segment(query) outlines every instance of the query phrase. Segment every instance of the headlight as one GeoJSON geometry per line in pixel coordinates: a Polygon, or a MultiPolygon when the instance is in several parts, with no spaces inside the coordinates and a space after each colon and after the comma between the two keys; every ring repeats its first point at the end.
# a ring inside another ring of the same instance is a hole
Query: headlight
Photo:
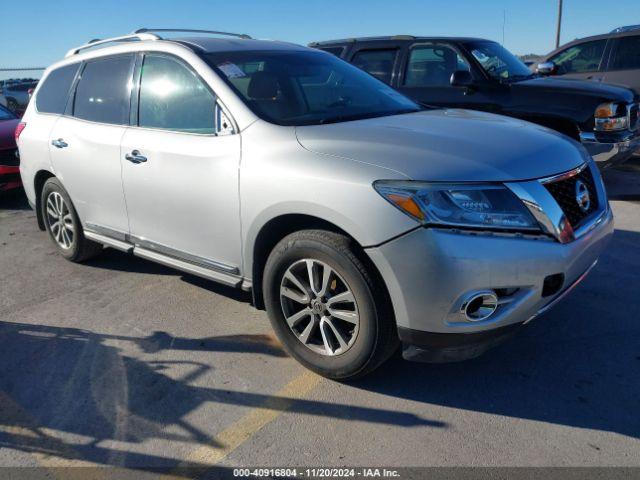
{"type": "Polygon", "coordinates": [[[378,193],[403,212],[422,223],[453,227],[510,230],[539,230],[539,225],[521,201],[507,188],[501,185],[487,184],[450,184],[404,181],[375,181],[374,187],[378,193]]]}
{"type": "Polygon", "coordinates": [[[595,131],[615,131],[627,129],[629,126],[629,121],[627,113],[626,105],[614,102],[609,102],[598,106],[595,112],[595,131]]]}

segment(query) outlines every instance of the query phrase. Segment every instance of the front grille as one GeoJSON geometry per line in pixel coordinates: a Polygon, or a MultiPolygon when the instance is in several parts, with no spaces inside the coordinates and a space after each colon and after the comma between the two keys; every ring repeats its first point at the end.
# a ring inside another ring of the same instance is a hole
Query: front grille
{"type": "Polygon", "coordinates": [[[14,149],[4,150],[0,150],[0,166],[19,166],[19,159],[16,154],[18,149],[14,149]]]}
{"type": "Polygon", "coordinates": [[[546,183],[544,185],[558,203],[573,228],[579,227],[582,222],[594,212],[598,210],[599,202],[596,186],[590,168],[586,167],[580,172],[570,177],[546,183]],[[585,211],[578,204],[576,186],[578,180],[582,181],[586,186],[589,193],[590,201],[590,207],[585,211]]]}

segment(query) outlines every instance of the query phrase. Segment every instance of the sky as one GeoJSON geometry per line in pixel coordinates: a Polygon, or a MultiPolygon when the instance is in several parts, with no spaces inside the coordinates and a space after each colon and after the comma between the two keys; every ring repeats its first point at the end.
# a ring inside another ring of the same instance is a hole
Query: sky
{"type": "MultiPolygon", "coordinates": [[[[91,39],[121,35],[142,27],[195,28],[247,33],[255,38],[277,39],[303,44],[311,41],[360,36],[404,34],[423,35],[476,36],[502,42],[504,25],[504,45],[515,54],[547,53],[554,48],[557,10],[557,0],[254,0],[128,0],[99,1],[95,0],[30,0],[13,4],[11,21],[3,22],[0,28],[0,68],[47,66],[63,57],[66,51],[91,39]]],[[[640,23],[640,0],[618,0],[607,2],[599,0],[564,0],[564,7],[561,43],[585,36],[607,32],[618,26],[640,23]]],[[[0,73],[0,79],[15,76],[39,76],[38,72],[0,73]]]]}

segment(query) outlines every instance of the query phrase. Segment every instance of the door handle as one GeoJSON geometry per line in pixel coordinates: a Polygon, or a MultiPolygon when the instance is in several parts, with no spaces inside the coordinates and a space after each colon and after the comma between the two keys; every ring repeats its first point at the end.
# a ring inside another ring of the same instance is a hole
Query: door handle
{"type": "Polygon", "coordinates": [[[56,147],[59,148],[64,148],[68,146],[68,144],[61,138],[53,140],[52,140],[51,144],[56,147]]]}
{"type": "Polygon", "coordinates": [[[137,164],[142,163],[147,161],[146,157],[140,154],[139,150],[134,150],[130,153],[125,154],[125,159],[135,164],[137,164]]]}

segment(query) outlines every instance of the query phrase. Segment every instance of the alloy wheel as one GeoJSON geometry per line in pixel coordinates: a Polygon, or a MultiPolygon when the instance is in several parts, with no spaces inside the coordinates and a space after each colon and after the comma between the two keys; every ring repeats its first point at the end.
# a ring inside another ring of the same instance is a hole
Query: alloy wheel
{"type": "Polygon", "coordinates": [[[58,245],[64,249],[68,249],[72,247],[75,231],[75,227],[72,214],[62,195],[58,192],[54,191],[48,195],[46,203],[47,222],[52,236],[58,245]]]}
{"type": "Polygon", "coordinates": [[[298,340],[311,350],[322,355],[333,356],[342,354],[351,348],[357,336],[359,327],[359,314],[354,294],[344,279],[326,263],[313,259],[304,259],[296,262],[287,269],[282,279],[280,289],[280,300],[286,322],[298,340]]]}

